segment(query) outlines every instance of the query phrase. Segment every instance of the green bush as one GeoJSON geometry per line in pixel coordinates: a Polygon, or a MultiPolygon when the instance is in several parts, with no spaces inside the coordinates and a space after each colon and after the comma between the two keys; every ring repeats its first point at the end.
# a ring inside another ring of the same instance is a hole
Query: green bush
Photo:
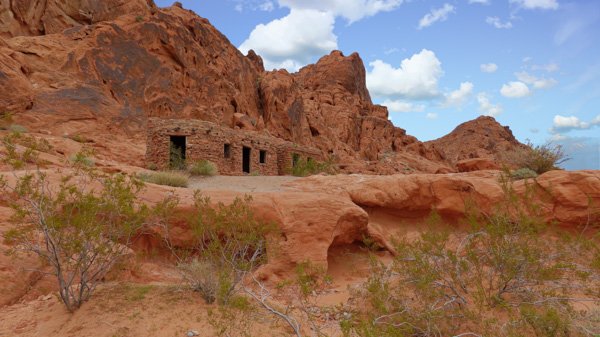
{"type": "Polygon", "coordinates": [[[192,176],[214,176],[218,174],[218,170],[216,166],[213,162],[206,160],[199,160],[189,166],[188,171],[192,176]]]}
{"type": "Polygon", "coordinates": [[[503,155],[502,160],[511,167],[519,169],[524,168],[530,169],[538,174],[542,174],[551,170],[559,169],[558,165],[562,164],[569,159],[564,152],[561,146],[550,143],[546,143],[542,145],[535,145],[528,141],[527,141],[524,147],[520,147],[503,155]]]}
{"type": "Polygon", "coordinates": [[[187,250],[173,249],[173,253],[178,260],[178,266],[185,279],[192,289],[199,292],[207,303],[217,302],[226,305],[238,289],[239,284],[245,274],[252,271],[257,267],[266,262],[266,239],[268,235],[274,232],[275,226],[257,220],[254,216],[250,203],[252,199],[248,196],[244,198],[237,198],[229,205],[221,203],[212,206],[210,199],[197,192],[195,196],[195,211],[190,220],[190,226],[198,244],[187,250]]]}
{"type": "Polygon", "coordinates": [[[515,180],[532,179],[537,177],[538,175],[536,172],[528,168],[521,168],[510,172],[510,175],[511,179],[515,180]]]}
{"type": "Polygon", "coordinates": [[[13,132],[20,133],[27,133],[28,131],[24,126],[17,124],[11,124],[8,128],[8,130],[13,132]]]}
{"type": "MultiPolygon", "coordinates": [[[[58,182],[50,181],[47,175],[38,169],[27,170],[21,175],[14,175],[15,179],[11,184],[0,175],[0,193],[12,196],[9,205],[13,211],[11,219],[15,226],[3,235],[6,243],[12,245],[11,254],[24,253],[37,255],[46,265],[40,273],[49,273],[56,277],[60,298],[70,312],[75,311],[87,300],[114,265],[131,252],[129,245],[131,241],[156,213],[150,208],[137,202],[138,196],[144,185],[137,179],[121,174],[107,176],[77,162],[71,166],[68,174],[64,173],[58,182]]],[[[6,156],[3,160],[15,169],[22,168],[21,162],[36,162],[36,158],[38,145],[35,139],[28,139],[30,148],[18,151],[15,141],[23,141],[22,135],[10,134],[2,140],[6,156]]]]}
{"type": "Polygon", "coordinates": [[[186,173],[178,171],[158,171],[160,172],[143,173],[139,175],[140,179],[146,182],[154,184],[175,187],[187,187],[189,182],[189,177],[186,173]]]}
{"type": "Polygon", "coordinates": [[[321,173],[331,174],[335,174],[337,171],[333,159],[329,159],[323,162],[310,159],[301,159],[298,157],[294,159],[294,162],[290,173],[294,176],[300,177],[304,177],[321,173]]]}

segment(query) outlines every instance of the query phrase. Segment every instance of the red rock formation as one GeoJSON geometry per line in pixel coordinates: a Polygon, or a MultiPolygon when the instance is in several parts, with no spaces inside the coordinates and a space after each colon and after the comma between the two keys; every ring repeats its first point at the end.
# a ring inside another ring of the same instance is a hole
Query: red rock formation
{"type": "MultiPolygon", "coordinates": [[[[403,172],[405,166],[394,160],[396,153],[419,156],[438,163],[434,165],[423,165],[434,172],[444,165],[437,150],[407,135],[404,130],[394,127],[387,117],[387,108],[372,104],[365,82],[365,68],[358,54],[348,56],[336,51],[294,74],[284,71],[264,72],[261,58],[252,51],[245,57],[219,32],[207,20],[177,6],[160,10],[145,0],[126,2],[114,0],[106,2],[48,1],[47,6],[41,7],[42,1],[13,0],[0,14],[0,30],[7,39],[0,41],[0,91],[8,93],[0,98],[0,110],[17,114],[19,122],[34,130],[60,134],[69,133],[75,129],[88,134],[88,138],[121,137],[138,146],[142,145],[145,117],[150,116],[205,119],[225,126],[264,130],[278,137],[319,148],[326,155],[334,155],[344,166],[360,172],[390,173],[403,172]],[[85,13],[94,13],[93,20],[89,20],[85,13]]],[[[139,164],[142,159],[132,155],[129,162],[139,164]]],[[[108,157],[110,150],[101,149],[108,157]]]]}
{"type": "Polygon", "coordinates": [[[493,117],[481,116],[476,119],[463,123],[457,127],[448,135],[432,141],[426,142],[426,144],[432,146],[443,154],[446,160],[454,164],[460,160],[478,158],[486,158],[498,161],[499,155],[523,145],[517,141],[509,127],[500,125],[493,117]]]}

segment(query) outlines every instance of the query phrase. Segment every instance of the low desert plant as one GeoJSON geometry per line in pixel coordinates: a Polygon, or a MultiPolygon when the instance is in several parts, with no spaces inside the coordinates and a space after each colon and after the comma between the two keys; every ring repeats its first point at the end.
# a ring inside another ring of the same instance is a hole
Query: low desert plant
{"type": "Polygon", "coordinates": [[[13,132],[20,133],[26,133],[28,132],[27,128],[21,125],[17,124],[11,124],[8,128],[8,130],[13,132]]]}
{"type": "Polygon", "coordinates": [[[139,175],[140,179],[146,182],[154,184],[175,187],[187,187],[189,182],[189,177],[186,173],[178,171],[159,171],[157,172],[143,173],[139,175]]]}
{"type": "Polygon", "coordinates": [[[515,180],[532,179],[537,177],[538,175],[536,172],[528,168],[522,168],[512,171],[510,171],[510,175],[511,179],[515,180]]]}
{"type": "MultiPolygon", "coordinates": [[[[50,267],[50,274],[55,276],[58,283],[59,295],[68,310],[73,312],[89,299],[98,284],[109,271],[114,264],[130,252],[129,244],[132,239],[151,217],[153,210],[137,203],[136,199],[143,186],[139,180],[120,174],[109,176],[102,175],[86,165],[74,162],[68,174],[63,174],[57,182],[51,182],[46,173],[36,169],[20,174],[13,173],[15,181],[11,183],[0,177],[0,191],[11,198],[7,201],[14,212],[11,220],[16,226],[4,234],[5,241],[12,246],[11,252],[15,254],[21,252],[35,254],[50,267]]],[[[35,158],[36,150],[17,148],[8,135],[3,141],[7,155],[4,161],[16,168],[21,163],[35,158]]]]}
{"type": "Polygon", "coordinates": [[[266,261],[266,237],[274,231],[274,226],[257,220],[254,216],[251,206],[251,197],[237,198],[230,204],[219,203],[215,205],[211,204],[210,198],[196,191],[195,198],[195,211],[189,220],[191,228],[197,243],[192,249],[183,250],[175,248],[168,240],[169,227],[166,235],[168,243],[178,261],[178,266],[191,288],[201,293],[207,303],[218,302],[225,305],[238,289],[239,284],[245,274],[253,270],[266,261]]]}
{"type": "Polygon", "coordinates": [[[304,177],[321,173],[330,174],[335,174],[337,171],[333,159],[329,159],[323,162],[314,160],[309,158],[305,160],[298,158],[290,170],[292,175],[299,177],[304,177]]]}
{"type": "Polygon", "coordinates": [[[544,173],[548,171],[558,169],[558,165],[563,163],[569,159],[564,152],[561,145],[551,143],[547,143],[540,145],[535,145],[527,140],[525,145],[507,153],[502,156],[502,161],[509,166],[519,169],[524,168],[530,169],[538,174],[544,173]]]}
{"type": "Polygon", "coordinates": [[[218,170],[216,166],[213,162],[206,160],[200,160],[191,164],[188,168],[188,172],[193,176],[214,176],[218,174],[218,170]]]}

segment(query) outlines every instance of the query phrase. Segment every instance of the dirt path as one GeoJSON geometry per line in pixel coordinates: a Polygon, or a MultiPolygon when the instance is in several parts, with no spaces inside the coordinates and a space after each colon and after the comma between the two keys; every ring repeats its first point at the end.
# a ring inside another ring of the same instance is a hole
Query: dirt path
{"type": "Polygon", "coordinates": [[[298,177],[288,176],[216,176],[212,177],[194,177],[190,179],[189,189],[199,189],[203,191],[220,190],[224,190],[240,192],[277,192],[283,189],[282,185],[289,182],[299,179],[298,177]]]}

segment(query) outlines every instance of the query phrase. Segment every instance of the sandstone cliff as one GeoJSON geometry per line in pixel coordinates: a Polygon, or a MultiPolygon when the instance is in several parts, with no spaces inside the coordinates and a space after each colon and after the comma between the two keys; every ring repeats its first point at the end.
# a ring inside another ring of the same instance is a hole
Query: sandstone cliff
{"type": "MultiPolygon", "coordinates": [[[[66,136],[83,134],[94,143],[99,153],[108,158],[141,166],[145,142],[144,127],[147,116],[204,119],[234,128],[255,129],[288,140],[320,149],[324,155],[336,158],[343,171],[381,173],[414,172],[448,172],[456,159],[452,151],[446,151],[456,139],[423,143],[389,122],[387,108],[372,103],[365,81],[365,67],[358,54],[345,56],[338,50],[293,74],[283,71],[265,72],[261,58],[251,50],[246,57],[206,20],[178,5],[162,9],[157,8],[151,0],[124,1],[120,0],[102,1],[11,0],[2,2],[0,9],[0,101],[0,112],[14,113],[17,121],[33,131],[66,136]],[[131,150],[121,148],[129,143],[131,150]]],[[[491,137],[504,137],[494,132],[491,137]]]]}

